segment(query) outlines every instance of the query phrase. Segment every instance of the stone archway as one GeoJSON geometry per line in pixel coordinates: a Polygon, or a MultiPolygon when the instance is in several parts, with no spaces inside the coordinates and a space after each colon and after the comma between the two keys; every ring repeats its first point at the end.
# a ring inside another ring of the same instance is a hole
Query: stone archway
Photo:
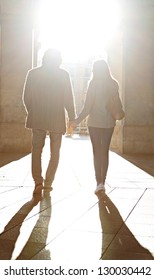
{"type": "MultiPolygon", "coordinates": [[[[154,6],[152,0],[138,1],[120,1],[123,5],[124,17],[123,32],[121,44],[122,50],[119,63],[117,50],[114,46],[110,51],[110,61],[112,69],[121,69],[118,73],[121,83],[121,95],[124,103],[126,114],[125,120],[120,125],[117,132],[118,138],[115,137],[113,145],[117,146],[120,152],[125,153],[154,153],[154,84],[153,80],[154,58],[154,39],[153,35],[154,25],[154,6]]],[[[30,151],[31,140],[29,131],[24,128],[25,117],[25,113],[22,102],[22,91],[23,85],[27,71],[32,67],[34,58],[33,23],[34,14],[39,1],[13,0],[14,1],[0,0],[1,48],[0,53],[1,57],[0,80],[0,152],[25,152],[30,151]]]]}

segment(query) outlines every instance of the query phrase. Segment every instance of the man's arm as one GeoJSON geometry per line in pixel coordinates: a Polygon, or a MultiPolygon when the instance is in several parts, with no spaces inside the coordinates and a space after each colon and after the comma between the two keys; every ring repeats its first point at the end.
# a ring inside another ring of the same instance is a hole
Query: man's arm
{"type": "Polygon", "coordinates": [[[23,98],[23,103],[27,112],[30,110],[31,106],[32,93],[31,88],[31,73],[32,72],[28,71],[25,81],[23,91],[23,95],[22,100],[23,98]]]}
{"type": "Polygon", "coordinates": [[[71,121],[75,119],[76,115],[75,105],[73,92],[71,83],[70,78],[67,72],[66,74],[65,86],[64,91],[65,91],[64,100],[64,105],[66,110],[67,110],[69,121],[71,121]]]}

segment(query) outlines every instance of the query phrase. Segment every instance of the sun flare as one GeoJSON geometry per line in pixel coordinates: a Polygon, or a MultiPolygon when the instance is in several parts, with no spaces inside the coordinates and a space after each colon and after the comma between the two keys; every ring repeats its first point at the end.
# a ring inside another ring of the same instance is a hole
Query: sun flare
{"type": "Polygon", "coordinates": [[[88,57],[93,56],[100,56],[104,54],[106,46],[115,35],[117,31],[121,17],[120,10],[116,0],[47,0],[42,0],[40,7],[38,17],[40,32],[39,40],[41,45],[41,50],[43,51],[49,47],[54,47],[59,49],[62,53],[63,59],[67,62],[82,62],[88,60],[88,57]]]}

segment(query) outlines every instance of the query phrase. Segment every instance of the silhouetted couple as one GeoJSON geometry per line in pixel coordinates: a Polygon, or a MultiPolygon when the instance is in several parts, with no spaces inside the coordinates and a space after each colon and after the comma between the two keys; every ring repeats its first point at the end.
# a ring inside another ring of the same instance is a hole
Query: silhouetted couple
{"type": "Polygon", "coordinates": [[[107,63],[103,60],[95,61],[93,65],[93,74],[88,86],[85,103],[80,114],[76,118],[74,97],[70,79],[68,72],[61,68],[62,59],[59,51],[55,49],[48,49],[44,54],[41,66],[30,70],[27,75],[24,87],[23,100],[27,112],[26,127],[27,128],[32,130],[32,176],[34,180],[35,186],[33,194],[39,194],[43,191],[48,192],[52,190],[52,186],[58,165],[62,136],[66,131],[66,121],[65,110],[67,111],[69,122],[69,126],[75,127],[84,119],[88,116],[87,124],[93,149],[95,175],[97,184],[95,191],[96,195],[105,192],[105,181],[108,168],[109,148],[116,121],[113,118],[110,112],[107,108],[107,104],[112,93],[119,96],[119,87],[117,81],[112,77],[107,63]],[[42,167],[41,158],[47,132],[50,137],[50,160],[46,171],[45,178],[42,177],[42,167]]]}

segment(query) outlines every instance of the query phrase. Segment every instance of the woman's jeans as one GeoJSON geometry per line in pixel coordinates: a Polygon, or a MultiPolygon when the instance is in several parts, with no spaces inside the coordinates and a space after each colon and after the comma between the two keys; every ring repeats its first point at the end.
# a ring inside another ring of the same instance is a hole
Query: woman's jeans
{"type": "Polygon", "coordinates": [[[107,173],[109,161],[109,148],[112,136],[114,130],[114,126],[113,128],[102,128],[91,127],[87,128],[89,129],[90,138],[92,143],[93,151],[94,163],[95,175],[97,183],[97,185],[101,183],[105,184],[105,181],[107,173]]]}
{"type": "MultiPolygon", "coordinates": [[[[32,175],[36,186],[43,183],[42,170],[42,160],[41,162],[42,155],[42,151],[45,143],[46,135],[46,130],[34,129],[32,131],[32,175]]],[[[45,186],[49,186],[50,187],[54,179],[56,171],[58,166],[59,160],[60,150],[62,138],[62,134],[60,133],[55,133],[49,132],[50,142],[50,158],[48,166],[46,171],[45,178],[45,186]]]]}

